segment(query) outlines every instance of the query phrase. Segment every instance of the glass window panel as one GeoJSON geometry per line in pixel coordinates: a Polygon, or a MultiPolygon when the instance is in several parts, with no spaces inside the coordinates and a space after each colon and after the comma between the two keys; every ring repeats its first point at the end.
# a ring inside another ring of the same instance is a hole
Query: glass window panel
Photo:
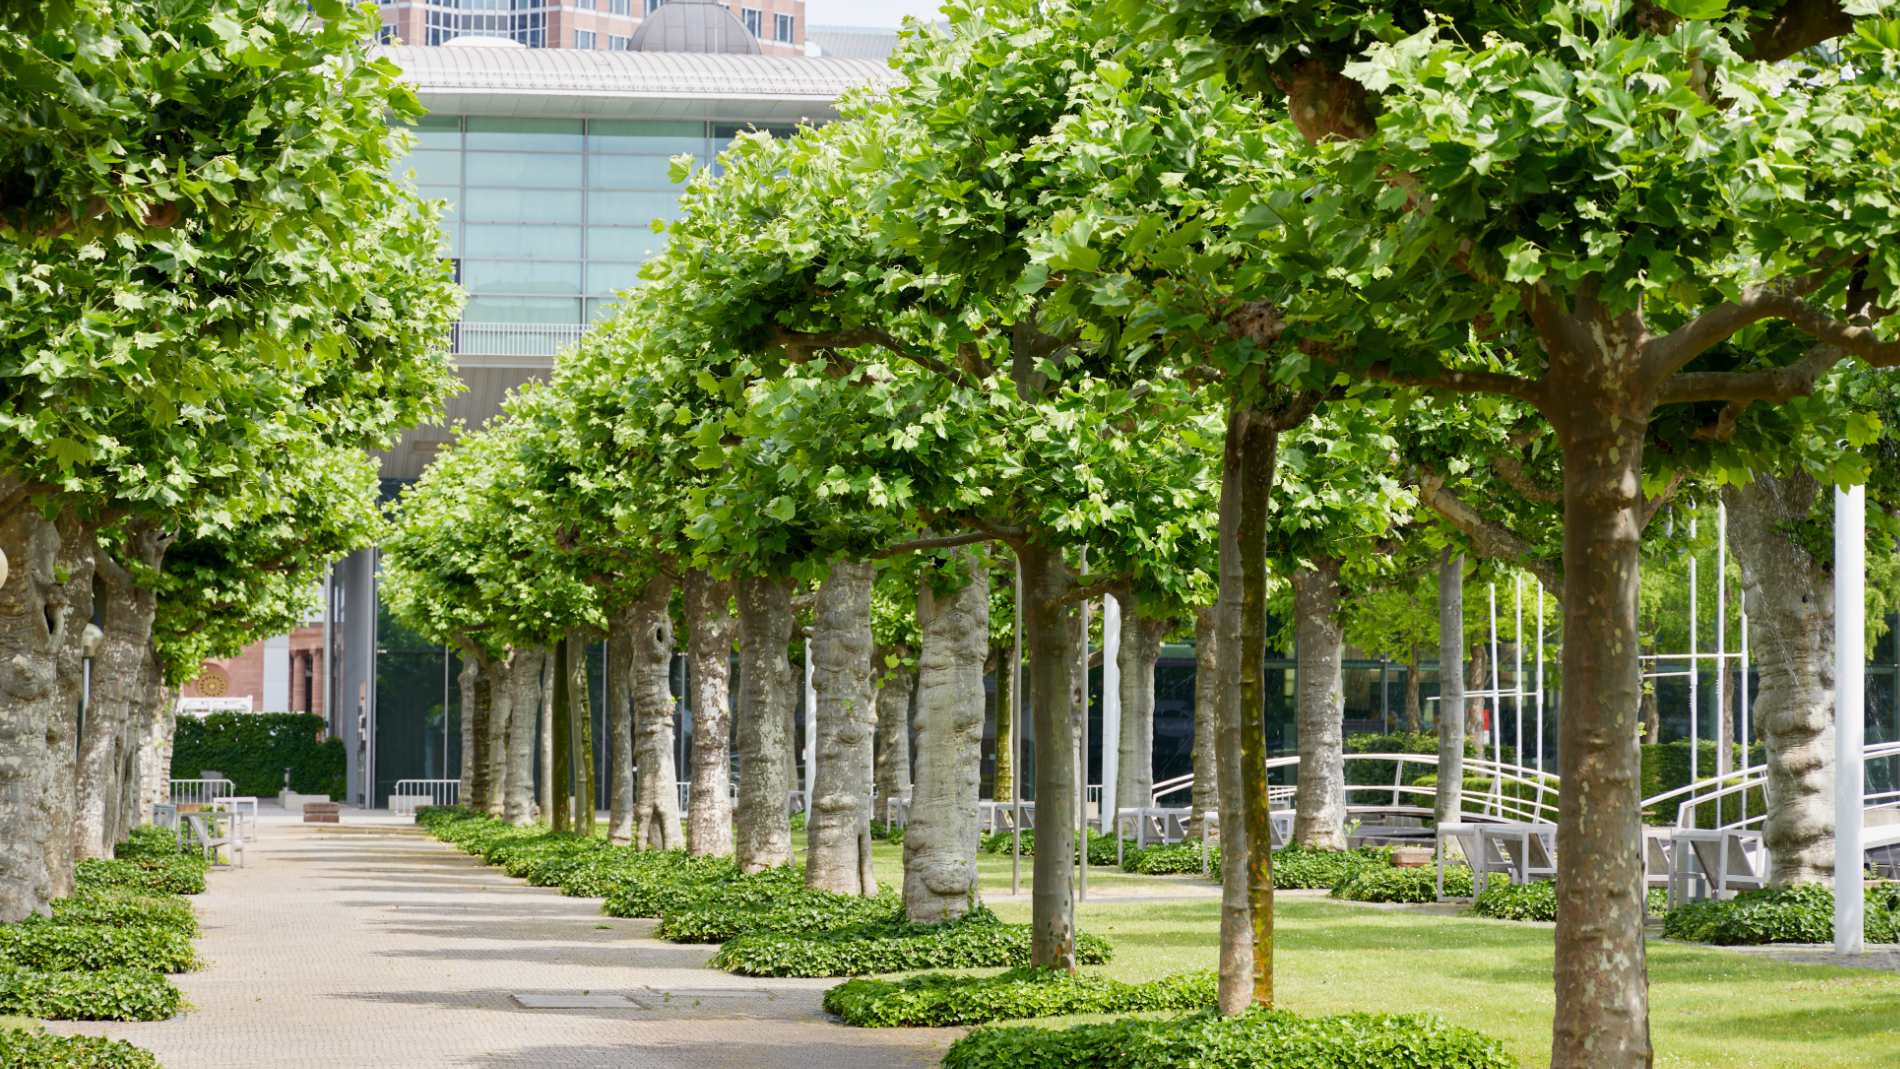
{"type": "Polygon", "coordinates": [[[581,194],[576,191],[474,188],[466,188],[462,214],[464,218],[476,221],[517,222],[581,222],[581,194]]]}
{"type": "Polygon", "coordinates": [[[456,150],[462,148],[461,120],[460,116],[443,116],[425,115],[418,120],[415,126],[408,128],[420,148],[456,150]]]}
{"type": "Polygon", "coordinates": [[[491,323],[518,323],[579,325],[582,308],[580,298],[541,296],[478,296],[471,296],[463,313],[464,322],[491,323]]]}
{"type": "Polygon", "coordinates": [[[473,293],[503,293],[579,295],[582,264],[576,262],[552,261],[500,261],[464,260],[462,268],[464,285],[473,293]]]}
{"type": "Polygon", "coordinates": [[[610,260],[637,261],[658,254],[665,246],[666,236],[645,227],[588,227],[589,260],[610,260]]]}
{"type": "Polygon", "coordinates": [[[461,198],[461,186],[420,186],[417,191],[423,200],[441,200],[446,202],[442,215],[443,222],[459,220],[459,202],[461,198]]]}
{"type": "Polygon", "coordinates": [[[667,191],[647,192],[589,192],[588,197],[588,222],[599,224],[620,224],[635,225],[648,224],[655,219],[672,220],[680,217],[678,193],[667,191]]]}
{"type": "Polygon", "coordinates": [[[591,297],[586,299],[588,323],[597,322],[615,315],[623,302],[618,297],[591,297]]]}
{"type": "Polygon", "coordinates": [[[471,117],[467,121],[466,148],[501,151],[552,152],[579,152],[582,148],[582,121],[526,118],[471,117]]]}
{"type": "Polygon", "coordinates": [[[641,284],[638,274],[642,264],[634,263],[605,263],[593,262],[588,265],[587,276],[588,285],[587,292],[595,294],[616,293],[634,288],[641,284]]]}
{"type": "Polygon", "coordinates": [[[449,246],[449,256],[461,256],[463,242],[462,227],[459,223],[444,223],[441,228],[449,246]]]}
{"type": "Polygon", "coordinates": [[[482,225],[470,224],[465,226],[465,255],[479,257],[572,260],[581,259],[581,228],[569,226],[501,225],[482,225]]]}
{"type": "Polygon", "coordinates": [[[596,120],[589,124],[590,151],[601,153],[629,153],[670,155],[682,153],[704,153],[706,146],[706,128],[703,122],[686,121],[596,120]]]}
{"type": "Polygon", "coordinates": [[[588,161],[589,185],[598,188],[681,190],[683,186],[672,183],[667,175],[671,159],[660,156],[589,156],[588,161]]]}
{"type": "Polygon", "coordinates": [[[406,176],[412,169],[415,173],[414,182],[418,185],[460,184],[462,180],[461,171],[461,154],[457,152],[431,151],[419,151],[400,160],[395,166],[394,173],[398,176],[406,176]]]}
{"type": "Polygon", "coordinates": [[[577,188],[582,185],[582,157],[577,154],[536,154],[485,152],[466,153],[466,183],[470,185],[532,187],[556,187],[577,188]]]}

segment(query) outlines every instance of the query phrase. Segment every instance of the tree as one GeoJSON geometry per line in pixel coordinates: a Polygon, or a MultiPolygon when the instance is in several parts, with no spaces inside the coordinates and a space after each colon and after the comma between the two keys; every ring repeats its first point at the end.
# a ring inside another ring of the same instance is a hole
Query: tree
{"type": "Polygon", "coordinates": [[[1256,199],[1260,222],[1295,238],[1306,263],[1320,250],[1329,284],[1287,294],[1283,309],[1299,321],[1280,338],[1289,359],[1439,389],[1513,396],[1548,418],[1563,455],[1566,515],[1563,768],[1554,1065],[1638,1065],[1649,1061],[1637,812],[1635,587],[1644,507],[1645,443],[1657,419],[1706,428],[1706,442],[1730,441],[1755,409],[1812,393],[1817,374],[1849,355],[1878,366],[1900,362],[1900,343],[1882,340],[1900,270],[1886,253],[1900,220],[1864,197],[1883,184],[1894,111],[1889,73],[1900,44],[1875,18],[1881,5],[1803,5],[1792,19],[1757,9],[1729,22],[1696,21],[1646,5],[1592,9],[1463,7],[1439,13],[1381,6],[1234,5],[1216,0],[1162,9],[1124,2],[1119,11],[1143,32],[1185,40],[1184,54],[1285,101],[1321,184],[1340,191],[1306,200],[1290,185],[1256,199]],[[1785,364],[1751,361],[1723,344],[1776,319],[1831,345],[1785,364]],[[1501,373],[1445,359],[1473,333],[1522,339],[1518,367],[1501,373]],[[1771,65],[1821,41],[1856,32],[1844,42],[1856,66],[1786,71],[1771,65]],[[1781,145],[1814,146],[1796,161],[1781,145]]]}

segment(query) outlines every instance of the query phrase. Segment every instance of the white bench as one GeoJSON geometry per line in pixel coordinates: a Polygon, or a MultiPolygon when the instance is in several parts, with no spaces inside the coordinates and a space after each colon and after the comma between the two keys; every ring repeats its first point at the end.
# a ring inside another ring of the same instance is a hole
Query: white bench
{"type": "Polygon", "coordinates": [[[244,838],[234,827],[239,815],[232,811],[208,811],[184,814],[187,843],[198,845],[205,858],[215,864],[234,864],[239,867],[243,866],[244,838]],[[222,862],[218,856],[221,848],[231,855],[231,862],[222,862]],[[223,832],[219,828],[220,823],[224,825],[223,832]]]}

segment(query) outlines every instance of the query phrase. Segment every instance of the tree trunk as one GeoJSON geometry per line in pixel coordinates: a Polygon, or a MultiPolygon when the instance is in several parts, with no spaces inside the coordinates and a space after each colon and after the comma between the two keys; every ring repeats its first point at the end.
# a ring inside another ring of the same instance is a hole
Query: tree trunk
{"type": "Polygon", "coordinates": [[[728,610],[733,590],[731,581],[716,581],[703,570],[687,570],[683,583],[684,608],[689,622],[688,650],[693,725],[691,779],[686,837],[690,854],[697,856],[729,856],[733,850],[733,817],[730,797],[732,732],[729,690],[731,659],[738,623],[728,610]]]}
{"type": "Polygon", "coordinates": [[[1835,724],[1834,593],[1831,575],[1821,562],[1784,534],[1782,525],[1807,518],[1822,487],[1803,472],[1781,477],[1758,473],[1748,486],[1724,486],[1721,492],[1728,509],[1730,546],[1739,565],[1751,629],[1751,656],[1760,678],[1753,705],[1753,722],[1766,751],[1768,808],[1762,835],[1770,856],[1772,881],[1778,886],[1831,882],[1834,869],[1835,724]]]}
{"type": "Polygon", "coordinates": [[[148,762],[154,760],[163,696],[163,669],[155,641],[148,639],[146,654],[141,668],[139,684],[131,711],[132,718],[121,746],[120,795],[114,808],[114,822],[110,832],[110,840],[114,845],[128,841],[130,831],[142,823],[146,785],[144,770],[148,762]]]}
{"type": "Polygon", "coordinates": [[[1545,410],[1561,445],[1565,476],[1565,615],[1559,750],[1562,785],[1557,843],[1557,902],[1553,1069],[1630,1069],[1652,1064],[1648,1019],[1639,750],[1638,568],[1643,511],[1641,457],[1656,388],[1644,389],[1636,344],[1642,328],[1630,320],[1577,316],[1545,342],[1551,357],[1545,410]]]}
{"type": "Polygon", "coordinates": [[[556,662],[551,645],[541,661],[542,671],[539,689],[536,693],[536,712],[538,724],[538,760],[540,776],[539,801],[542,819],[552,824],[555,807],[554,749],[555,731],[554,702],[554,682],[556,662]]]}
{"type": "Polygon", "coordinates": [[[872,676],[871,590],[876,570],[872,563],[837,562],[819,589],[814,607],[810,646],[816,702],[814,735],[817,758],[817,780],[808,811],[806,888],[844,894],[876,895],[878,886],[873,872],[870,829],[876,705],[872,676]]]}
{"type": "Polygon", "coordinates": [[[1447,547],[1441,558],[1438,583],[1439,647],[1439,670],[1440,692],[1436,724],[1439,760],[1434,802],[1434,816],[1437,823],[1461,822],[1465,717],[1463,662],[1464,638],[1463,580],[1464,558],[1447,547]]]}
{"type": "Polygon", "coordinates": [[[1245,812],[1247,791],[1241,751],[1247,720],[1265,715],[1262,708],[1247,709],[1244,703],[1243,607],[1248,569],[1264,566],[1264,540],[1246,541],[1241,524],[1247,503],[1246,463],[1250,450],[1249,429],[1254,411],[1237,400],[1230,403],[1225,440],[1219,508],[1219,589],[1215,612],[1218,683],[1217,689],[1219,736],[1216,762],[1223,889],[1217,996],[1219,1012],[1230,1016],[1244,1011],[1254,1000],[1254,949],[1249,890],[1250,850],[1245,812]]]}
{"type": "Polygon", "coordinates": [[[1012,645],[993,647],[991,659],[995,666],[995,745],[991,797],[994,802],[1006,803],[1014,801],[1015,747],[1014,739],[1016,728],[1011,701],[1011,691],[1019,682],[1012,683],[1012,676],[1020,676],[1020,665],[1011,666],[1012,645]]]}
{"type": "MultiPolygon", "coordinates": [[[[925,582],[919,586],[917,615],[921,640],[917,689],[917,757],[910,816],[903,843],[905,867],[904,899],[908,917],[915,923],[937,923],[961,916],[979,904],[979,887],[975,860],[980,834],[977,809],[985,699],[983,668],[988,646],[989,574],[967,551],[958,551],[968,562],[971,582],[947,597],[939,599],[925,582]]],[[[1033,960],[1040,965],[1056,964],[1042,956],[1045,914],[1042,893],[1042,852],[1038,852],[1033,960]]],[[[1038,779],[1038,799],[1073,798],[1073,794],[1043,794],[1038,779]]],[[[1047,850],[1066,871],[1068,862],[1055,850],[1047,850]]],[[[1064,842],[1052,834],[1045,842],[1064,842]]],[[[1067,954],[1073,959],[1072,933],[1067,954]]]]}
{"type": "MultiPolygon", "coordinates": [[[[507,800],[513,789],[510,745],[512,720],[522,695],[527,689],[527,681],[511,668],[500,685],[507,688],[506,698],[491,686],[490,706],[486,724],[486,737],[481,744],[487,770],[487,787],[481,812],[495,819],[507,819],[507,800]]],[[[507,655],[510,665],[515,664],[514,650],[507,655]]]]}
{"type": "Polygon", "coordinates": [[[877,696],[877,738],[873,819],[887,820],[890,800],[911,797],[911,705],[916,686],[915,668],[909,662],[912,652],[905,646],[874,648],[874,672],[882,673],[877,696]],[[895,668],[888,664],[888,659],[898,660],[895,668]]]}
{"type": "MultiPolygon", "coordinates": [[[[70,818],[57,833],[51,825],[60,814],[57,806],[40,804],[60,782],[71,783],[71,736],[66,736],[64,753],[55,748],[56,725],[66,716],[63,691],[57,672],[66,645],[84,625],[84,618],[68,611],[67,588],[57,577],[63,559],[60,530],[29,508],[20,508],[0,519],[0,547],[9,562],[8,575],[0,591],[0,921],[15,922],[34,912],[46,913],[55,894],[56,873],[71,873],[70,818]]],[[[12,479],[0,479],[0,486],[12,489],[12,479]]]]}
{"type": "Polygon", "coordinates": [[[1343,624],[1340,613],[1340,558],[1321,554],[1313,557],[1310,567],[1298,567],[1293,576],[1298,636],[1298,746],[1300,761],[1296,790],[1294,840],[1305,849],[1346,850],[1343,745],[1343,624]]]}
{"type": "MultiPolygon", "coordinates": [[[[1244,554],[1240,610],[1240,737],[1241,787],[1247,849],[1245,856],[1252,957],[1252,1000],[1261,1006],[1273,1007],[1273,938],[1274,908],[1271,842],[1271,809],[1265,763],[1267,759],[1264,714],[1266,693],[1264,664],[1268,589],[1266,538],[1270,516],[1270,498],[1277,456],[1278,433],[1256,418],[1246,429],[1240,467],[1242,506],[1238,523],[1239,544],[1244,554]]],[[[1229,863],[1223,852],[1223,867],[1229,863]]]]}
{"type": "Polygon", "coordinates": [[[1153,753],[1155,698],[1154,676],[1162,642],[1168,629],[1169,621],[1140,615],[1138,601],[1132,593],[1116,593],[1121,612],[1122,635],[1117,658],[1121,719],[1117,750],[1116,798],[1111,803],[1118,808],[1145,808],[1153,805],[1153,753]]]}
{"type": "Polygon", "coordinates": [[[567,641],[564,636],[556,639],[553,648],[553,670],[551,719],[554,734],[552,748],[553,772],[551,829],[556,832],[570,832],[574,830],[573,785],[573,729],[570,673],[564,669],[568,661],[567,641]]]}
{"type": "Polygon", "coordinates": [[[1421,662],[1419,643],[1410,643],[1405,704],[1405,722],[1407,734],[1416,736],[1423,733],[1422,704],[1420,686],[1421,662]]]}
{"type": "Polygon", "coordinates": [[[736,835],[739,866],[747,874],[790,863],[792,859],[789,822],[791,738],[787,725],[796,702],[795,677],[787,653],[795,623],[788,581],[748,577],[736,583],[741,676],[738,708],[741,769],[736,835]]]}
{"type": "MultiPolygon", "coordinates": [[[[76,759],[81,703],[85,693],[84,634],[94,612],[97,545],[90,527],[80,521],[72,510],[66,510],[57,521],[60,546],[52,576],[67,575],[64,585],[48,594],[47,606],[61,616],[61,636],[54,653],[59,691],[42,731],[49,759],[38,768],[45,778],[34,806],[46,831],[46,856],[54,898],[69,896],[74,891],[75,859],[73,847],[77,804],[76,759]]],[[[169,798],[169,752],[161,791],[169,798]]],[[[6,676],[0,673],[0,693],[6,693],[6,676]]]]}
{"type": "Polygon", "coordinates": [[[461,700],[461,760],[459,772],[458,799],[461,805],[477,808],[486,801],[479,796],[486,790],[486,775],[481,763],[479,740],[485,740],[486,719],[485,694],[480,693],[481,663],[471,648],[472,644],[464,637],[458,636],[457,643],[462,651],[462,667],[457,677],[461,700]]]}
{"type": "Polygon", "coordinates": [[[670,578],[654,578],[625,613],[632,678],[634,740],[631,758],[638,771],[632,824],[635,844],[639,849],[680,849],[684,844],[675,761],[674,700],[670,690],[670,669],[675,646],[675,634],[669,606],[675,583],[670,578]]]}
{"type": "Polygon", "coordinates": [[[1217,627],[1216,613],[1214,607],[1195,607],[1194,612],[1196,627],[1196,685],[1192,758],[1194,778],[1190,801],[1189,839],[1202,839],[1208,835],[1207,816],[1211,813],[1219,821],[1219,779],[1217,769],[1217,743],[1220,726],[1217,627]]]}
{"type": "Polygon", "coordinates": [[[634,733],[633,693],[635,670],[633,609],[628,608],[608,614],[606,722],[609,740],[611,780],[608,840],[612,845],[625,847],[633,844],[636,801],[635,767],[638,763],[634,733]]]}
{"type": "Polygon", "coordinates": [[[141,750],[140,765],[142,783],[138,825],[150,824],[153,819],[153,805],[169,801],[169,772],[175,737],[178,689],[169,685],[160,688],[160,692],[151,712],[152,720],[147,745],[141,750]]]}
{"type": "MultiPolygon", "coordinates": [[[[508,665],[490,685],[491,703],[504,687],[509,692],[501,716],[506,728],[505,791],[503,798],[503,819],[515,826],[526,826],[534,822],[534,754],[538,716],[542,702],[542,676],[548,657],[546,647],[517,647],[512,653],[508,665]]],[[[493,666],[484,675],[493,676],[493,666]]]]}
{"type": "MultiPolygon", "coordinates": [[[[1465,704],[1466,713],[1465,724],[1467,737],[1475,741],[1480,757],[1494,757],[1487,749],[1491,728],[1486,712],[1487,700],[1483,698],[1468,697],[1465,704]]],[[[1488,644],[1481,640],[1470,644],[1468,666],[1465,678],[1466,692],[1488,689],[1490,661],[1488,644]]],[[[1491,708],[1494,716],[1497,704],[1496,699],[1491,699],[1491,708]]]]}
{"type": "Polygon", "coordinates": [[[569,678],[570,712],[573,719],[575,817],[577,833],[591,837],[596,829],[597,797],[597,767],[593,740],[590,692],[587,671],[588,641],[582,629],[574,628],[567,631],[568,654],[564,666],[569,678]]]}
{"type": "MultiPolygon", "coordinates": [[[[1076,606],[1055,604],[1073,585],[1061,551],[1027,541],[1017,548],[1023,579],[1023,623],[1030,664],[1029,698],[1037,747],[1035,764],[1036,838],[1044,847],[1035,851],[1032,893],[1032,964],[1072,972],[1076,971],[1072,853],[1063,845],[1076,841],[1077,762],[1073,729],[1076,606]]],[[[935,702],[927,669],[920,672],[919,722],[926,720],[926,702],[935,702]]],[[[913,820],[921,807],[913,795],[913,820]]],[[[981,639],[974,656],[981,657],[981,639]]],[[[911,833],[906,833],[907,858],[911,833]]]]}
{"type": "MultiPolygon", "coordinates": [[[[156,592],[138,582],[134,572],[107,552],[98,552],[95,561],[107,597],[98,608],[104,634],[94,658],[92,700],[81,732],[77,763],[77,805],[75,813],[73,851],[76,859],[112,857],[119,820],[127,749],[143,695],[145,663],[148,657],[157,604],[156,592]]],[[[132,527],[123,550],[138,565],[157,571],[172,537],[143,524],[132,527]]]]}

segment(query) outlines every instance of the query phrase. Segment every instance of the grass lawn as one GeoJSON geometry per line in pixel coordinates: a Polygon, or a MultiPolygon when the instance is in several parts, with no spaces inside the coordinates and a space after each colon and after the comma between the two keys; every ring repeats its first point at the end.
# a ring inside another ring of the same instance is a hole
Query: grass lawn
{"type": "MultiPolygon", "coordinates": [[[[1547,926],[1366,908],[1308,896],[1287,895],[1276,908],[1276,993],[1282,1007],[1312,1015],[1366,1010],[1429,1012],[1496,1036],[1524,1067],[1546,1067],[1552,1014],[1552,928],[1547,926]]],[[[1653,941],[1648,944],[1652,1003],[1651,1022],[1659,1067],[1761,1067],[1767,1069],[1839,1069],[1900,1066],[1900,975],[1870,970],[1784,964],[1719,949],[1653,941]]],[[[1218,902],[1209,900],[1090,902],[1079,907],[1079,927],[1112,939],[1117,961],[1101,970],[1122,979],[1141,980],[1185,969],[1215,967],[1218,942],[1218,902]]],[[[1010,858],[979,855],[984,899],[1004,920],[1028,922],[1031,861],[1024,858],[1022,896],[1009,896],[1010,858]]],[[[1197,879],[1143,877],[1092,869],[1091,892],[1126,894],[1183,892],[1214,887],[1197,879]]],[[[879,844],[875,863],[880,880],[901,886],[901,848],[879,844]]],[[[1059,1026],[1090,1018],[1056,1018],[1035,1023],[1059,1026]]]]}

